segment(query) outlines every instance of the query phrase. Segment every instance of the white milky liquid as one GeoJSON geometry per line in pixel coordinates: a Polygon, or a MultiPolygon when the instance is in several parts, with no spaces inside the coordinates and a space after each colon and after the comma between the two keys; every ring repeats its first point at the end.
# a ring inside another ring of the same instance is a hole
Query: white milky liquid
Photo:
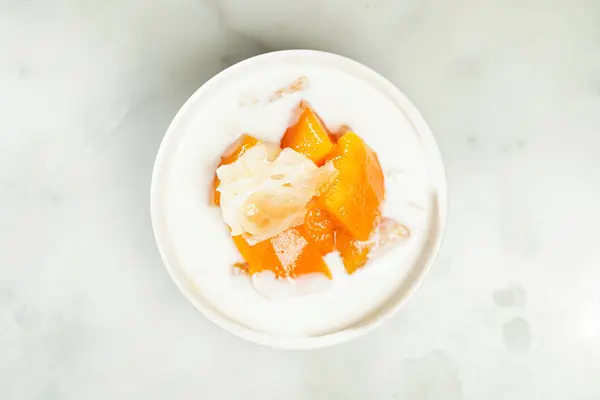
{"type": "Polygon", "coordinates": [[[268,333],[301,336],[317,335],[336,331],[352,325],[383,304],[407,277],[424,248],[428,235],[433,190],[420,138],[404,115],[386,95],[358,78],[334,68],[300,63],[292,65],[279,64],[276,68],[257,69],[251,76],[243,75],[208,91],[203,102],[192,106],[193,117],[186,120],[178,129],[183,130],[176,155],[172,158],[167,177],[164,212],[170,243],[185,274],[214,308],[229,319],[254,330],[268,333]],[[324,258],[335,275],[328,290],[307,295],[279,300],[268,299],[255,290],[250,277],[232,272],[232,265],[241,259],[221,218],[220,209],[209,205],[212,180],[221,154],[240,134],[247,133],[263,140],[278,143],[289,123],[300,100],[307,100],[332,131],[344,124],[349,126],[377,152],[386,178],[386,199],[382,214],[407,226],[412,234],[410,238],[374,260],[351,276],[346,275],[337,253],[324,258]],[[273,93],[302,76],[306,77],[306,89],[273,99],[273,93]]]}

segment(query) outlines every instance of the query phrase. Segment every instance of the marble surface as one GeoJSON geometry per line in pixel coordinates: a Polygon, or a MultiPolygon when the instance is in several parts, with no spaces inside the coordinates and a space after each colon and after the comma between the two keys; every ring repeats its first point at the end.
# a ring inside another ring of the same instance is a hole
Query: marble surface
{"type": "Polygon", "coordinates": [[[312,399],[516,400],[520,399],[600,399],[600,258],[597,245],[600,208],[600,3],[596,0],[337,0],[329,1],[235,0],[77,1],[0,0],[0,399],[312,399]],[[353,57],[389,77],[411,98],[430,123],[446,161],[450,192],[450,218],[443,250],[421,290],[391,321],[367,336],[339,347],[309,352],[276,351],[244,342],[219,330],[200,315],[176,289],[161,264],[153,239],[149,216],[149,181],[157,147],[175,111],[198,86],[224,67],[252,55],[284,48],[318,48],[353,57]]]}

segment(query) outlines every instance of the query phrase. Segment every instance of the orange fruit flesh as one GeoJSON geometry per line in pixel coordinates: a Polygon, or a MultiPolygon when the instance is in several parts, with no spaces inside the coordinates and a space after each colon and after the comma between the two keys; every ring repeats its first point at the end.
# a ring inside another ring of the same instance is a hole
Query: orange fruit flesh
{"type": "MultiPolygon", "coordinates": [[[[259,140],[247,134],[244,134],[228,147],[222,155],[219,166],[230,164],[234,162],[248,150],[260,142],[259,140]]],[[[217,189],[221,183],[215,172],[212,188],[212,205],[220,205],[220,193],[217,189]]]]}
{"type": "Polygon", "coordinates": [[[304,227],[307,234],[311,240],[318,248],[321,254],[324,255],[328,254],[334,250],[335,244],[335,230],[334,223],[328,212],[320,208],[315,198],[307,206],[307,213],[305,219],[304,227]]]}
{"type": "Polygon", "coordinates": [[[304,155],[319,166],[323,164],[327,156],[333,148],[333,144],[329,136],[329,132],[323,123],[307,102],[302,101],[299,106],[300,116],[297,122],[292,126],[288,128],[281,141],[281,148],[291,148],[304,155]]]}
{"type": "Polygon", "coordinates": [[[338,225],[349,233],[354,240],[366,241],[379,224],[381,220],[380,206],[384,196],[384,183],[382,170],[376,155],[364,142],[359,136],[352,132],[347,132],[341,136],[328,157],[328,161],[339,171],[327,189],[322,194],[319,199],[321,205],[334,219],[338,225]]]}
{"type": "Polygon", "coordinates": [[[269,269],[279,278],[294,278],[300,275],[312,273],[322,273],[331,279],[331,274],[321,255],[317,246],[311,240],[303,226],[297,226],[286,230],[271,238],[250,246],[242,236],[234,236],[233,240],[242,256],[248,264],[248,273],[252,275],[269,269]]]}
{"type": "Polygon", "coordinates": [[[344,124],[340,126],[337,130],[333,132],[329,132],[329,137],[332,143],[335,145],[340,137],[342,136],[347,132],[352,130],[349,126],[344,124]]]}
{"type": "MultiPolygon", "coordinates": [[[[339,252],[348,273],[352,273],[367,263],[370,246],[364,244],[381,222],[380,207],[384,197],[384,178],[377,156],[356,133],[347,131],[340,135],[331,137],[324,125],[306,102],[300,102],[301,116],[297,123],[287,130],[281,142],[281,147],[290,147],[320,165],[325,161],[333,164],[338,173],[324,192],[307,204],[307,212],[304,224],[286,230],[267,240],[251,245],[241,236],[232,237],[235,244],[248,266],[247,271],[250,275],[269,269],[279,278],[291,278],[310,273],[322,273],[331,279],[331,272],[321,257],[335,250],[339,252]]],[[[222,156],[220,166],[231,163],[260,141],[248,135],[242,135],[222,156]]],[[[216,175],[213,187],[213,203],[219,205],[218,179],[216,175]]]]}
{"type": "Polygon", "coordinates": [[[336,232],[336,248],[339,252],[346,270],[350,274],[351,274],[361,267],[365,265],[368,260],[369,250],[370,252],[370,246],[365,245],[353,239],[351,235],[343,230],[341,230],[336,232]]]}
{"type": "MultiPolygon", "coordinates": [[[[286,230],[271,238],[253,245],[248,244],[242,236],[234,236],[233,239],[235,244],[248,266],[246,270],[250,275],[266,270],[270,270],[279,278],[293,278],[299,275],[311,273],[322,273],[331,279],[331,273],[322,258],[322,250],[328,249],[327,253],[333,250],[333,224],[327,219],[324,211],[317,208],[316,203],[311,202],[312,206],[308,211],[307,225],[298,226],[286,230]]],[[[232,163],[239,159],[247,150],[261,142],[254,137],[247,135],[242,135],[238,140],[228,147],[222,156],[219,166],[232,163]]],[[[213,204],[220,205],[220,194],[217,190],[220,182],[215,174],[213,186],[213,204]]]]}

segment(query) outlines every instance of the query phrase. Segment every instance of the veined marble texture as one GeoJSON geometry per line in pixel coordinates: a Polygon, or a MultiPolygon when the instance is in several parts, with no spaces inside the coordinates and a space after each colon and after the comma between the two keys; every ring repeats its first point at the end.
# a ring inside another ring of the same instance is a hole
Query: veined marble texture
{"type": "Polygon", "coordinates": [[[0,0],[0,399],[311,399],[507,400],[600,399],[600,129],[600,2],[596,0],[155,0],[0,0]],[[306,352],[278,351],[247,343],[219,330],[197,312],[177,290],[162,265],[155,246],[149,217],[149,187],[153,163],[161,138],[178,108],[203,82],[227,66],[252,55],[287,48],[312,48],[346,55],[373,68],[397,84],[421,111],[433,130],[445,160],[449,182],[450,219],[441,253],[421,289],[393,319],[361,339],[329,349],[306,352]]]}

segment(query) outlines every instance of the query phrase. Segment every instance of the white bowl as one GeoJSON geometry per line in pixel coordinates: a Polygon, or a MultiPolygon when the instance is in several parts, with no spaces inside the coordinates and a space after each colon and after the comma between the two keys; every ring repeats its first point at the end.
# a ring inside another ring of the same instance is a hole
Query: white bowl
{"type": "Polygon", "coordinates": [[[195,92],[179,111],[168,129],[160,147],[154,167],[151,190],[151,211],[153,228],[159,251],[166,268],[179,289],[194,306],[210,320],[223,329],[243,339],[270,347],[292,349],[308,349],[326,347],[341,343],[365,334],[392,316],[418,288],[429,270],[439,249],[445,225],[447,210],[446,178],[440,153],[431,132],[420,113],[401,91],[389,81],[374,71],[350,59],[330,53],[306,50],[290,50],[265,54],[241,62],[223,71],[211,79],[195,92]],[[170,233],[168,217],[165,211],[166,196],[169,178],[169,169],[175,157],[179,157],[179,149],[186,126],[202,109],[203,102],[218,94],[223,86],[234,81],[251,80],[256,72],[271,68],[275,71],[279,65],[291,62],[300,65],[304,64],[337,70],[353,76],[374,88],[402,113],[417,136],[424,154],[429,184],[432,190],[430,215],[425,230],[427,237],[408,273],[400,279],[395,290],[382,305],[358,321],[337,331],[311,336],[294,336],[270,334],[255,330],[222,313],[206,297],[186,274],[174,244],[175,237],[170,233]]]}

